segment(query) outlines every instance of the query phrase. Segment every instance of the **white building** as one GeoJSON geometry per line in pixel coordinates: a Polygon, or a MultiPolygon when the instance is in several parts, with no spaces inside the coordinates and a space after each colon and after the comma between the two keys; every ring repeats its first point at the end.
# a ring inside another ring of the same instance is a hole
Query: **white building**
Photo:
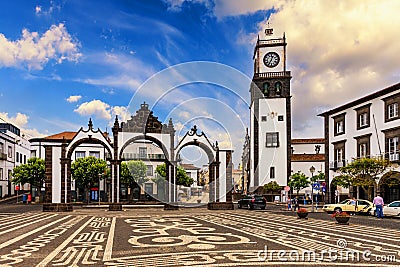
{"type": "MultiPolygon", "coordinates": [[[[9,196],[15,193],[15,185],[11,183],[11,175],[14,168],[16,166],[27,163],[28,159],[29,159],[31,154],[30,147],[30,143],[27,139],[23,133],[22,135],[19,128],[9,123],[0,123],[0,197],[9,196]]],[[[19,185],[21,190],[30,190],[29,184],[25,185],[19,185]]]]}
{"type": "MultiPolygon", "coordinates": [[[[354,189],[355,192],[349,192],[360,198],[369,199],[373,193],[380,192],[385,200],[387,202],[400,199],[400,179],[399,156],[400,120],[399,112],[400,98],[400,83],[394,85],[325,112],[319,115],[324,117],[325,139],[325,172],[329,179],[329,184],[338,174],[336,169],[351,162],[353,158],[383,156],[395,164],[392,168],[394,172],[384,174],[380,177],[376,186],[370,189],[372,193],[368,194],[362,188],[354,189]],[[397,181],[397,185],[389,187],[385,183],[389,177],[393,181],[397,181]]],[[[336,188],[331,187],[331,201],[333,201],[336,188]]],[[[341,194],[347,195],[348,191],[342,188],[338,188],[341,194]]]]}

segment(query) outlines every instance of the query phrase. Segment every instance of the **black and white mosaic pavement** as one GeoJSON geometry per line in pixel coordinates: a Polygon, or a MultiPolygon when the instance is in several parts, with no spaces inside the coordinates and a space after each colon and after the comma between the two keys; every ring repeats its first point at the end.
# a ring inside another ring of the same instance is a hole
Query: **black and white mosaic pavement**
{"type": "Polygon", "coordinates": [[[104,210],[85,210],[81,209],[70,213],[53,213],[29,212],[20,214],[0,213],[0,266],[349,266],[377,266],[400,265],[400,234],[399,230],[357,224],[337,225],[333,221],[316,219],[300,220],[295,217],[271,212],[258,212],[242,210],[228,211],[209,211],[201,209],[191,209],[175,211],[167,211],[152,209],[129,210],[121,212],[111,212],[104,210]]]}

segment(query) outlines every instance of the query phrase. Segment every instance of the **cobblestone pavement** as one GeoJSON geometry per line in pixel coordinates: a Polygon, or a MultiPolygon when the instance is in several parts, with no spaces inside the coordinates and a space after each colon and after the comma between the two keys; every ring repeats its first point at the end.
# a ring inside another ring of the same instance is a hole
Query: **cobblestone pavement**
{"type": "Polygon", "coordinates": [[[155,209],[131,209],[120,212],[112,212],[101,209],[78,209],[70,213],[45,213],[38,211],[19,213],[10,213],[0,212],[0,266],[349,266],[400,266],[400,234],[398,230],[358,224],[338,225],[332,220],[323,220],[315,218],[300,220],[293,216],[273,211],[249,211],[245,210],[223,211],[209,211],[202,208],[184,209],[176,211],[167,211],[155,209]]]}

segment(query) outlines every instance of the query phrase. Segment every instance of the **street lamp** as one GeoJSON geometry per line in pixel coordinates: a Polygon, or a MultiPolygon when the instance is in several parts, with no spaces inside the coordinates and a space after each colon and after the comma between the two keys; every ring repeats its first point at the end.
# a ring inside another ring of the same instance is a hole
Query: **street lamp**
{"type": "Polygon", "coordinates": [[[311,196],[312,212],[314,212],[314,207],[313,203],[314,205],[313,196],[313,181],[314,183],[313,179],[313,175],[315,171],[315,167],[313,166],[310,167],[310,172],[312,176],[311,180],[312,194],[311,196]]]}
{"type": "Polygon", "coordinates": [[[98,174],[99,179],[98,184],[98,203],[99,207],[101,203],[100,200],[101,202],[100,197],[100,181],[102,177],[102,174],[98,174]]]}

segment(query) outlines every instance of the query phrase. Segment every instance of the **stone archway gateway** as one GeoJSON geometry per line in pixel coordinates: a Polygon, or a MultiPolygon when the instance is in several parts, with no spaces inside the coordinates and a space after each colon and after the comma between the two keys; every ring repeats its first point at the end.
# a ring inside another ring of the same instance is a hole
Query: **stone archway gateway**
{"type": "Polygon", "coordinates": [[[117,116],[112,128],[113,142],[109,138],[107,133],[103,133],[100,129],[94,130],[92,122],[90,118],[87,131],[82,128],[76,133],[70,131],[70,138],[63,137],[51,142],[47,138],[37,139],[39,143],[43,142],[46,169],[45,198],[44,211],[65,211],[72,210],[71,195],[71,165],[73,152],[83,144],[96,144],[104,147],[104,157],[109,163],[111,170],[111,190],[109,198],[110,206],[121,210],[120,197],[120,166],[122,161],[127,160],[126,156],[133,153],[123,153],[133,144],[140,142],[152,142],[162,151],[161,155],[146,154],[140,155],[149,160],[162,161],[166,163],[166,174],[165,198],[160,200],[172,204],[177,202],[177,186],[176,181],[177,157],[182,148],[189,146],[198,146],[206,152],[209,160],[210,188],[209,209],[233,209],[232,196],[232,150],[220,150],[217,141],[214,146],[202,131],[199,135],[196,125],[186,134],[175,148],[175,131],[171,118],[167,124],[162,124],[148,108],[148,104],[144,102],[133,117],[120,125],[117,116]]]}

